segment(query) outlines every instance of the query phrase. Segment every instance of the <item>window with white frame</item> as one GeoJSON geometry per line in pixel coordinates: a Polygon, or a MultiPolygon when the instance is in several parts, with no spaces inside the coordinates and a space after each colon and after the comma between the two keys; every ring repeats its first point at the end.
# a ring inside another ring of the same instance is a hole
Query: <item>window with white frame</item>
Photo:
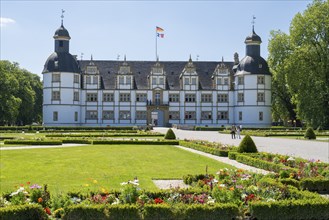
{"type": "Polygon", "coordinates": [[[98,76],[93,76],[93,80],[92,84],[98,84],[98,76]]]}
{"type": "Polygon", "coordinates": [[[91,76],[86,76],[86,84],[91,84],[92,83],[91,80],[91,76]]]}
{"type": "Polygon", "coordinates": [[[212,112],[210,111],[202,111],[201,114],[201,119],[204,120],[208,120],[212,119],[212,112]]]}
{"type": "Polygon", "coordinates": [[[258,92],[257,95],[257,101],[260,102],[264,102],[265,100],[265,94],[262,92],[258,92]]]}
{"type": "Polygon", "coordinates": [[[259,112],[259,121],[263,121],[263,112],[259,112]]]}
{"type": "Polygon", "coordinates": [[[179,94],[169,94],[169,102],[179,102],[179,94]]]}
{"type": "Polygon", "coordinates": [[[180,118],[180,112],[178,111],[170,111],[169,114],[169,119],[174,120],[179,120],[180,118]]]}
{"type": "Polygon", "coordinates": [[[60,91],[52,91],[52,100],[54,100],[59,101],[60,99],[60,91]]]}
{"type": "Polygon", "coordinates": [[[112,93],[103,93],[103,101],[106,102],[113,102],[114,100],[114,94],[112,93]]]}
{"type": "Polygon", "coordinates": [[[201,94],[201,102],[212,102],[212,94],[201,94]]]}
{"type": "Polygon", "coordinates": [[[74,112],[74,121],[78,121],[78,112],[74,112]]]}
{"type": "Polygon", "coordinates": [[[73,101],[79,101],[79,92],[74,92],[73,97],[73,101]]]}
{"type": "Polygon", "coordinates": [[[238,102],[244,102],[244,93],[238,93],[238,102]]]}
{"type": "Polygon", "coordinates": [[[238,79],[238,85],[243,85],[244,83],[244,77],[243,76],[239,76],[238,79]]]}
{"type": "Polygon", "coordinates": [[[218,114],[217,119],[220,120],[228,120],[228,111],[218,111],[218,114]]]}
{"type": "Polygon", "coordinates": [[[54,73],[52,75],[52,82],[60,82],[60,74],[54,73]]]}
{"type": "Polygon", "coordinates": [[[110,111],[106,110],[107,111],[103,111],[102,119],[103,118],[105,120],[113,120],[114,118],[114,111],[110,111]]]}
{"type": "Polygon", "coordinates": [[[164,85],[164,78],[163,77],[159,77],[159,83],[160,85],[164,85]]]}
{"type": "Polygon", "coordinates": [[[97,93],[88,93],[86,94],[87,102],[97,102],[98,100],[98,98],[97,93]]]}
{"type": "Polygon", "coordinates": [[[257,76],[257,84],[264,84],[265,83],[265,79],[264,76],[257,76]]]}
{"type": "Polygon", "coordinates": [[[195,94],[185,94],[185,102],[195,102],[195,94]]]}
{"type": "Polygon", "coordinates": [[[228,94],[219,94],[218,93],[217,98],[218,103],[224,103],[228,102],[228,94]]]}
{"type": "Polygon", "coordinates": [[[132,83],[132,77],[130,76],[126,76],[126,85],[131,85],[132,83]]]}
{"type": "Polygon", "coordinates": [[[74,76],[74,83],[79,83],[80,81],[80,76],[76,74],[74,76]]]}
{"type": "Polygon", "coordinates": [[[58,113],[59,112],[55,111],[53,113],[53,121],[58,121],[58,113]]]}
{"type": "Polygon", "coordinates": [[[196,115],[195,111],[185,111],[185,119],[188,120],[192,120],[196,119],[196,115]]]}
{"type": "Polygon", "coordinates": [[[86,111],[86,119],[95,120],[99,117],[98,116],[97,111],[93,110],[90,110],[86,111]]]}
{"type": "Polygon", "coordinates": [[[119,84],[122,85],[124,84],[124,76],[119,76],[119,84]]]}
{"type": "Polygon", "coordinates": [[[147,116],[147,112],[145,111],[136,111],[136,120],[146,120],[147,116]]]}
{"type": "Polygon", "coordinates": [[[147,98],[147,94],[145,93],[137,93],[136,96],[136,102],[146,102],[147,98]]]}
{"type": "Polygon", "coordinates": [[[119,119],[124,120],[129,120],[131,117],[130,111],[120,111],[119,114],[119,119]]]}
{"type": "Polygon", "coordinates": [[[243,114],[240,110],[239,115],[239,121],[242,121],[243,119],[243,114]]]}
{"type": "Polygon", "coordinates": [[[228,85],[229,83],[229,79],[228,78],[224,78],[224,85],[228,85]]]}
{"type": "Polygon", "coordinates": [[[196,77],[192,77],[192,79],[190,80],[192,80],[191,84],[194,85],[196,85],[196,83],[197,85],[196,80],[197,82],[196,77]]]}
{"type": "Polygon", "coordinates": [[[119,98],[120,102],[130,102],[130,93],[121,93],[120,96],[120,100],[119,98]]]}
{"type": "Polygon", "coordinates": [[[186,77],[184,79],[184,85],[189,85],[190,83],[190,79],[186,77]]]}
{"type": "Polygon", "coordinates": [[[217,85],[221,85],[222,83],[222,77],[217,77],[217,85]]]}
{"type": "Polygon", "coordinates": [[[153,76],[152,79],[152,85],[156,85],[157,83],[157,77],[153,76]]]}

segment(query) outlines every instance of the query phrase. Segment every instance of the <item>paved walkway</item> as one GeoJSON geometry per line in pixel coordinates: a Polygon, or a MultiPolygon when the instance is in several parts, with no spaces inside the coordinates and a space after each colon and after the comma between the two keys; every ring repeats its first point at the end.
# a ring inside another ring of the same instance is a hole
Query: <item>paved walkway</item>
{"type": "MultiPolygon", "coordinates": [[[[259,151],[266,152],[282,154],[291,156],[295,156],[300,157],[311,160],[320,160],[324,162],[329,162],[329,141],[327,142],[304,140],[298,140],[281,138],[263,137],[252,137],[259,151]]],[[[237,146],[240,144],[241,139],[231,139],[230,134],[221,134],[215,131],[191,131],[187,130],[173,129],[173,130],[176,135],[176,137],[182,140],[184,139],[197,140],[204,140],[237,146]]],[[[154,131],[162,133],[166,133],[168,128],[161,128],[155,127],[154,131]]]]}

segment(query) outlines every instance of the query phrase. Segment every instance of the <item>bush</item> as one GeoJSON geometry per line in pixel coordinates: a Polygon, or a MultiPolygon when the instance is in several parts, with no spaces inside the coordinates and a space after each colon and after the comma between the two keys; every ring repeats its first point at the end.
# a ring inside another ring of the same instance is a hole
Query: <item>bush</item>
{"type": "Polygon", "coordinates": [[[104,220],[108,219],[108,212],[105,205],[88,205],[90,206],[82,205],[75,205],[65,208],[65,213],[62,219],[65,220],[89,220],[91,219],[104,220]]]}
{"type": "Polygon", "coordinates": [[[309,127],[306,131],[304,137],[306,139],[316,139],[316,136],[314,132],[313,128],[309,127]]]}
{"type": "Polygon", "coordinates": [[[193,149],[207,153],[212,154],[217,156],[226,157],[228,156],[228,148],[222,147],[224,148],[215,147],[207,145],[205,145],[188,141],[179,141],[179,145],[185,147],[193,149]]]}
{"type": "Polygon", "coordinates": [[[11,206],[3,208],[0,208],[0,219],[3,220],[22,220],[20,219],[29,220],[34,220],[38,219],[39,220],[48,219],[47,215],[41,206],[36,204],[34,205],[27,205],[11,206]]]}
{"type": "Polygon", "coordinates": [[[171,128],[169,129],[168,130],[164,138],[165,139],[171,139],[175,140],[176,139],[176,135],[174,133],[171,128]]]}
{"type": "Polygon", "coordinates": [[[238,152],[241,153],[254,153],[258,152],[257,148],[254,142],[250,136],[248,135],[246,135],[241,142],[238,148],[238,152]]]}
{"type": "Polygon", "coordinates": [[[109,219],[112,220],[128,220],[132,219],[136,220],[141,219],[139,212],[138,207],[134,205],[112,205],[107,207],[109,210],[109,219]]]}
{"type": "Polygon", "coordinates": [[[325,192],[328,193],[329,191],[329,179],[318,177],[314,178],[305,178],[300,181],[300,185],[301,189],[305,190],[314,191],[321,193],[325,192]]]}
{"type": "Polygon", "coordinates": [[[40,141],[42,140],[6,140],[5,139],[4,144],[23,145],[62,145],[62,141],[48,140],[40,141]]]}
{"type": "Polygon", "coordinates": [[[170,206],[166,204],[157,205],[153,204],[149,204],[151,205],[145,205],[144,208],[144,212],[143,219],[146,220],[172,220],[176,219],[174,214],[170,206]]]}

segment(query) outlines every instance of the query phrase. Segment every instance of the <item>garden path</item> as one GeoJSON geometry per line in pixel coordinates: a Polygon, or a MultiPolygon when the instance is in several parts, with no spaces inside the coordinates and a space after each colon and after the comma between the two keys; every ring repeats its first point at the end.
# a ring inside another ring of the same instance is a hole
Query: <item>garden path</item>
{"type": "MultiPolygon", "coordinates": [[[[252,137],[259,151],[266,152],[282,154],[286,155],[299,157],[311,160],[320,160],[324,162],[329,162],[329,142],[314,141],[308,140],[300,140],[280,138],[264,137],[252,137]]],[[[195,140],[205,140],[213,142],[219,142],[231,145],[238,146],[241,140],[242,139],[231,139],[230,134],[221,134],[215,131],[194,131],[188,130],[172,129],[176,135],[176,137],[182,140],[184,139],[195,140]]],[[[169,129],[167,128],[154,127],[155,132],[165,133],[169,129]]]]}

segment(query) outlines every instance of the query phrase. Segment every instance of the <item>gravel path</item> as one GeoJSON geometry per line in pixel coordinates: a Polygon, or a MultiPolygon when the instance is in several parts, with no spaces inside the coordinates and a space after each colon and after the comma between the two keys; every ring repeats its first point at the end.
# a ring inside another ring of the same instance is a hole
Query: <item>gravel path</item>
{"type": "Polygon", "coordinates": [[[188,188],[189,186],[185,184],[184,183],[182,180],[153,180],[153,183],[160,189],[165,189],[178,188],[176,187],[183,188],[188,188]]]}

